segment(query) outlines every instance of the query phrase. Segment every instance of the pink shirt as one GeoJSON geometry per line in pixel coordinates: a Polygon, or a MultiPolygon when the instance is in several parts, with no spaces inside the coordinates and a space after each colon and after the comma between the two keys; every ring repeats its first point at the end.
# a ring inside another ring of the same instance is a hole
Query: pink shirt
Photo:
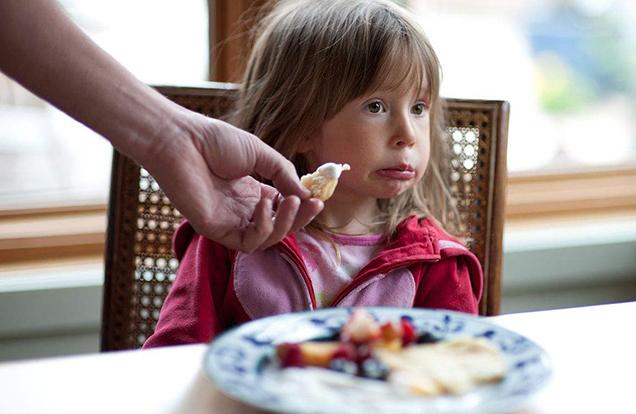
{"type": "Polygon", "coordinates": [[[355,236],[329,233],[331,240],[315,237],[302,230],[296,234],[300,251],[306,264],[314,289],[317,307],[329,307],[337,295],[358,273],[384,245],[385,236],[381,234],[374,234],[355,236]],[[337,256],[336,247],[340,253],[340,257],[337,256]]]}

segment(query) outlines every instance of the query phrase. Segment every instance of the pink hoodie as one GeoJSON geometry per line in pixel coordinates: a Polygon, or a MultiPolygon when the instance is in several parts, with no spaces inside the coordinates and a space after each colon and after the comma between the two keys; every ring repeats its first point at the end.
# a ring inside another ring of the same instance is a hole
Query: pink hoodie
{"type": "MultiPolygon", "coordinates": [[[[144,344],[144,348],[191,343],[208,342],[221,332],[237,324],[261,317],[290,312],[317,309],[311,280],[294,236],[290,235],[271,248],[250,254],[230,250],[195,233],[191,226],[185,221],[175,233],[174,246],[180,265],[176,278],[162,308],[155,332],[144,344]]],[[[398,226],[396,237],[368,263],[334,299],[331,307],[372,306],[424,307],[461,311],[476,314],[482,293],[483,275],[479,261],[466,247],[446,234],[430,220],[410,217],[398,226]]]]}

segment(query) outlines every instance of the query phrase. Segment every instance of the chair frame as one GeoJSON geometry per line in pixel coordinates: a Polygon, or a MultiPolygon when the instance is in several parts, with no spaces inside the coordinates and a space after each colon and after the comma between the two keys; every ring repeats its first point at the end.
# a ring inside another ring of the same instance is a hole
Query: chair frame
{"type": "MultiPolygon", "coordinates": [[[[113,158],[105,259],[105,276],[102,314],[101,351],[138,348],[143,337],[139,338],[138,294],[137,255],[139,248],[136,238],[140,207],[140,174],[143,170],[133,161],[114,150],[113,158]]],[[[451,99],[445,100],[449,126],[465,128],[479,128],[481,134],[497,138],[488,140],[488,146],[480,149],[484,156],[481,160],[487,168],[487,189],[479,198],[487,207],[482,218],[479,214],[477,227],[483,236],[472,249],[479,258],[484,272],[484,292],[479,311],[481,315],[495,315],[499,314],[502,264],[502,246],[505,200],[506,170],[506,148],[509,113],[509,105],[506,101],[451,99]]],[[[168,98],[193,110],[217,117],[224,115],[230,106],[238,85],[223,83],[208,82],[193,86],[156,86],[157,90],[168,98]]]]}
{"type": "Polygon", "coordinates": [[[488,125],[490,137],[498,137],[489,141],[490,146],[488,161],[489,169],[488,191],[486,195],[486,228],[484,232],[484,252],[480,259],[484,275],[484,294],[480,303],[480,314],[486,316],[494,316],[499,314],[501,298],[501,277],[503,257],[503,234],[505,215],[507,177],[507,141],[510,107],[508,101],[498,100],[481,100],[445,98],[447,112],[457,111],[455,116],[448,116],[448,123],[452,123],[456,126],[464,125],[473,126],[470,120],[466,122],[465,118],[469,118],[469,113],[480,113],[485,118],[491,120],[488,125]]]}

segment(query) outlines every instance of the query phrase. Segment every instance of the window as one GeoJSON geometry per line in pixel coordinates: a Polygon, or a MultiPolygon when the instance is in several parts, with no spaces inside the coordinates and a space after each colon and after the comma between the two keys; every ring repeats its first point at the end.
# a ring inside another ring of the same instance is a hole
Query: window
{"type": "MultiPolygon", "coordinates": [[[[99,261],[103,251],[106,205],[110,181],[111,145],[88,129],[30,93],[0,73],[0,191],[0,272],[19,269],[21,263],[33,269],[33,261],[42,259],[59,261],[90,255],[99,261]]],[[[145,83],[154,84],[192,83],[208,79],[208,12],[206,0],[184,0],[177,2],[166,0],[61,0],[63,7],[88,35],[145,83]]]]}
{"type": "MultiPolygon", "coordinates": [[[[504,99],[511,102],[508,161],[510,174],[507,218],[523,219],[606,211],[634,211],[636,207],[636,94],[636,33],[628,23],[636,20],[636,3],[626,0],[554,0],[536,1],[400,0],[418,15],[443,64],[442,95],[450,97],[504,99]]],[[[107,142],[0,74],[0,195],[0,262],[50,257],[54,245],[56,257],[92,254],[101,256],[112,150],[107,142]],[[73,220],[82,226],[65,225],[73,220]]],[[[234,26],[241,16],[249,15],[248,7],[262,5],[265,0],[227,1],[185,0],[178,2],[163,0],[61,0],[72,18],[98,43],[143,81],[152,84],[175,84],[195,82],[209,78],[209,37],[213,32],[217,40],[227,39],[215,58],[217,80],[235,80],[249,40],[234,26]],[[214,4],[214,30],[208,30],[208,4],[214,4]]]]}
{"type": "Polygon", "coordinates": [[[440,58],[443,70],[442,96],[503,99],[511,103],[508,162],[511,175],[571,171],[594,168],[636,165],[636,54],[636,34],[632,27],[636,17],[636,4],[628,0],[574,0],[518,1],[494,0],[483,2],[464,0],[440,0],[436,1],[408,1],[408,5],[419,17],[440,58]]]}
{"type": "MultiPolygon", "coordinates": [[[[111,147],[105,140],[96,138],[94,133],[0,74],[0,177],[0,210],[11,211],[29,209],[104,204],[108,193],[111,156],[111,147]]],[[[62,4],[75,21],[102,47],[110,53],[138,77],[149,84],[195,82],[206,79],[208,74],[208,45],[207,0],[185,0],[181,2],[144,0],[117,0],[105,2],[96,0],[63,0],[62,4]]]]}

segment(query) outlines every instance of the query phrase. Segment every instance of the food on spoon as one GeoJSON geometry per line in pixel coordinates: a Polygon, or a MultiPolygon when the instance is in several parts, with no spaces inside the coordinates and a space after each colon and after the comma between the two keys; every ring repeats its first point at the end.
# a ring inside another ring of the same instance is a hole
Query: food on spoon
{"type": "Polygon", "coordinates": [[[317,198],[324,202],[332,196],[342,172],[350,170],[350,166],[347,164],[340,164],[328,162],[318,167],[314,173],[306,174],[301,177],[301,184],[309,190],[311,191],[312,197],[317,198]]]}
{"type": "Polygon", "coordinates": [[[311,366],[325,368],[348,374],[387,382],[416,396],[433,396],[445,394],[464,394],[480,384],[501,381],[507,373],[507,364],[497,345],[485,338],[475,337],[464,337],[442,340],[427,332],[417,334],[410,318],[403,318],[398,321],[388,321],[380,325],[370,314],[362,309],[356,309],[340,330],[338,340],[328,341],[313,341],[298,343],[285,343],[277,346],[277,355],[282,368],[311,366]]]}

